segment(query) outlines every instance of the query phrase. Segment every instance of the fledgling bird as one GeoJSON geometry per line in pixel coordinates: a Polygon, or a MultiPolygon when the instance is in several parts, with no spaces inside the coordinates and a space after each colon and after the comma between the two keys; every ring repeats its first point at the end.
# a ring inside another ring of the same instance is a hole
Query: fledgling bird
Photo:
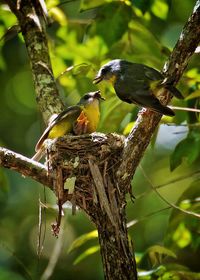
{"type": "Polygon", "coordinates": [[[175,114],[170,108],[165,106],[161,104],[156,95],[158,90],[161,88],[167,89],[171,94],[180,99],[183,99],[183,97],[179,90],[174,87],[173,85],[168,82],[163,82],[164,76],[158,71],[148,66],[142,64],[134,63],[124,60],[119,59],[115,59],[102,66],[93,81],[96,84],[103,80],[107,80],[112,83],[116,93],[119,98],[123,101],[129,103],[133,103],[143,107],[145,107],[162,114],[170,116],[174,116],[175,114]]]}
{"type": "Polygon", "coordinates": [[[100,115],[99,103],[100,99],[104,100],[99,91],[91,92],[84,95],[76,105],[68,107],[68,108],[56,116],[49,124],[38,141],[35,148],[36,154],[31,158],[34,160],[39,161],[44,154],[44,141],[47,139],[52,139],[63,136],[67,134],[71,133],[75,135],[80,135],[82,134],[95,132],[99,123],[100,115]]]}

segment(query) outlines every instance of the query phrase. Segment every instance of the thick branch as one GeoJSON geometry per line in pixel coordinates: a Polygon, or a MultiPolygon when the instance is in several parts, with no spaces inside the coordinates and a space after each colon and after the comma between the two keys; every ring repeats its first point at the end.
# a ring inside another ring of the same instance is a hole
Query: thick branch
{"type": "Polygon", "coordinates": [[[29,177],[39,182],[44,185],[48,186],[51,190],[53,187],[53,180],[51,176],[47,174],[47,169],[44,165],[34,161],[28,158],[4,148],[0,148],[0,166],[19,172],[21,175],[29,177]]]}
{"type": "Polygon", "coordinates": [[[36,100],[43,115],[43,117],[46,123],[50,117],[54,113],[60,113],[63,109],[63,105],[59,97],[59,96],[51,65],[48,48],[48,44],[45,30],[43,22],[42,17],[38,16],[41,14],[41,8],[39,5],[39,1],[33,1],[29,0],[25,1],[19,1],[7,0],[8,5],[17,18],[25,41],[31,65],[36,96],[36,100]]]}
{"type": "MultiPolygon", "coordinates": [[[[126,146],[125,146],[121,164],[118,170],[118,175],[119,181],[123,186],[124,182],[128,188],[128,186],[138,165],[151,139],[151,137],[155,130],[161,118],[161,114],[150,112],[152,111],[147,110],[144,114],[140,114],[136,122],[136,124],[132,130],[126,141],[126,146]]],[[[198,0],[194,9],[193,13],[186,24],[174,49],[169,59],[169,62],[165,66],[163,71],[166,75],[166,77],[175,83],[177,83],[183,73],[184,70],[188,63],[189,59],[194,52],[198,45],[200,38],[200,1],[198,0]]],[[[167,104],[170,99],[169,95],[165,92],[161,93],[161,98],[164,99],[164,103],[167,104]]]]}

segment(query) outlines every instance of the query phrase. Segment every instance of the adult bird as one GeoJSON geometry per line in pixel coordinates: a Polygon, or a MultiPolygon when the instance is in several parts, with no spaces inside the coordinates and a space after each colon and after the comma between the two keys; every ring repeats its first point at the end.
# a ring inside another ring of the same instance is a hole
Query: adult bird
{"type": "Polygon", "coordinates": [[[44,142],[47,139],[52,139],[63,136],[67,134],[71,133],[75,135],[80,135],[82,134],[95,132],[99,123],[100,115],[99,103],[100,99],[105,99],[101,97],[100,90],[95,92],[86,93],[80,100],[77,105],[71,106],[56,116],[49,124],[38,141],[35,148],[36,154],[31,159],[38,161],[43,157],[45,151],[44,142]]]}
{"type": "Polygon", "coordinates": [[[96,84],[104,80],[110,81],[113,85],[116,93],[119,98],[123,101],[129,103],[133,103],[143,107],[145,107],[164,115],[173,116],[175,115],[173,111],[168,107],[162,105],[156,95],[160,88],[164,88],[168,90],[173,95],[178,98],[183,99],[182,94],[169,82],[164,82],[164,76],[158,71],[148,66],[142,64],[134,63],[124,60],[119,59],[115,59],[102,66],[99,71],[93,82],[96,84]]]}

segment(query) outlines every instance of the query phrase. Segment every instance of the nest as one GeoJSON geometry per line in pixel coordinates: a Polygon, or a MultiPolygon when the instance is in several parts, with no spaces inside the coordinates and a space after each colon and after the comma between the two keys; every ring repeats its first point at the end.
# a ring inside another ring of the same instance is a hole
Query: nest
{"type": "Polygon", "coordinates": [[[47,148],[48,150],[48,168],[50,173],[54,175],[54,189],[59,201],[63,204],[66,200],[71,201],[74,209],[76,205],[83,209],[87,213],[92,217],[98,208],[102,208],[107,214],[112,221],[114,213],[116,211],[111,209],[111,201],[116,192],[120,195],[121,191],[119,190],[116,177],[116,173],[120,164],[121,155],[124,145],[124,137],[114,134],[106,134],[94,133],[89,135],[75,136],[70,136],[70,135],[54,140],[48,140],[47,148]]]}

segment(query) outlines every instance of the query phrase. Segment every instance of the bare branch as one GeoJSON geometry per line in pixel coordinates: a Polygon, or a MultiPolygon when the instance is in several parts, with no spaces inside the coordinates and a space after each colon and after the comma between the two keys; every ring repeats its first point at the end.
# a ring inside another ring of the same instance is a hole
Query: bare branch
{"type": "MultiPolygon", "coordinates": [[[[160,114],[149,111],[151,110],[147,110],[143,113],[140,113],[134,127],[126,140],[126,144],[123,155],[121,164],[118,170],[117,174],[119,179],[119,183],[128,187],[138,165],[146,149],[157,126],[161,118],[160,114]]],[[[173,82],[173,84],[177,83],[181,76],[188,63],[189,59],[194,52],[198,45],[200,38],[200,1],[198,0],[194,9],[193,13],[186,24],[174,49],[169,59],[169,62],[165,66],[163,71],[168,79],[173,82]]],[[[163,99],[163,103],[167,104],[169,102],[170,98],[167,92],[163,92],[161,95],[161,99],[163,99]]]]}
{"type": "Polygon", "coordinates": [[[43,164],[39,163],[19,154],[4,148],[0,148],[0,166],[16,171],[23,175],[31,178],[39,182],[44,185],[48,186],[51,190],[52,189],[53,183],[53,179],[48,173],[47,169],[43,164]]]}

